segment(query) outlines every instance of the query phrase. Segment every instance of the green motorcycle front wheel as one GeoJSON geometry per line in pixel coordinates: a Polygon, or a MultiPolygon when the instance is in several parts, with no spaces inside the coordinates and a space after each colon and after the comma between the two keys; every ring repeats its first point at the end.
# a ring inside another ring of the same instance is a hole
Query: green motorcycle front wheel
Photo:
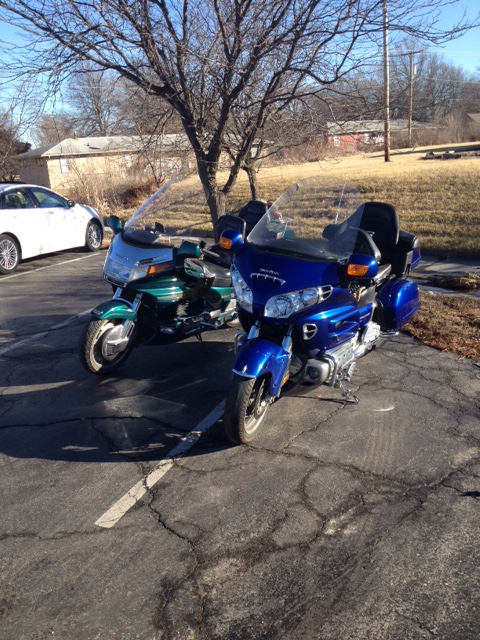
{"type": "Polygon", "coordinates": [[[104,319],[102,320],[90,320],[85,326],[82,332],[79,343],[79,359],[84,368],[91,373],[99,375],[107,375],[124,363],[129,356],[134,346],[135,332],[135,323],[129,320],[121,319],[104,319]]]}

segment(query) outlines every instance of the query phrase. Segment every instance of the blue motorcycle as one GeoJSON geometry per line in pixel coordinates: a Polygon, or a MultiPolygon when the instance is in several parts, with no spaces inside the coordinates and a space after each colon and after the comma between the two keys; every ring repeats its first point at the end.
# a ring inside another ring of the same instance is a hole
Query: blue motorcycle
{"type": "Polygon", "coordinates": [[[308,391],[321,384],[341,388],[345,402],[359,401],[346,385],[350,379],[358,359],[374,349],[387,337],[394,335],[408,322],[419,307],[418,285],[407,277],[420,261],[420,241],[414,234],[400,230],[397,212],[393,206],[379,202],[364,202],[359,192],[324,178],[294,184],[273,204],[245,239],[241,229],[228,229],[221,235],[220,246],[234,252],[232,277],[237,303],[238,317],[243,329],[235,335],[235,362],[226,400],[224,426],[227,437],[234,443],[249,443],[255,436],[271,403],[290,392],[308,391]]]}

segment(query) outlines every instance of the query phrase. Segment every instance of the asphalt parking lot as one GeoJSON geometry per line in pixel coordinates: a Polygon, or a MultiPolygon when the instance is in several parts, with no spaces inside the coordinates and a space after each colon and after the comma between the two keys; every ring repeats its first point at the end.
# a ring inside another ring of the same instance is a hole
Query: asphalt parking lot
{"type": "Polygon", "coordinates": [[[77,357],[78,336],[90,308],[111,294],[101,277],[102,255],[69,254],[46,263],[39,260],[13,278],[0,279],[0,437],[1,511],[0,637],[6,640],[69,639],[213,640],[306,639],[405,640],[410,639],[477,640],[480,634],[480,555],[478,541],[480,526],[480,369],[475,363],[435,351],[402,334],[360,362],[352,382],[361,403],[345,406],[338,391],[324,388],[308,395],[282,399],[270,408],[262,430],[252,446],[230,447],[222,432],[222,408],[233,357],[231,328],[163,348],[138,349],[117,375],[100,379],[82,370],[77,357]]]}

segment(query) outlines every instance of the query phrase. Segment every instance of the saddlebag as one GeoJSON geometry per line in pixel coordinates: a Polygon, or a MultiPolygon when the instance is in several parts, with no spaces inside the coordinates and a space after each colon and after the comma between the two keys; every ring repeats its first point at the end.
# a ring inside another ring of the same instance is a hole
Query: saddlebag
{"type": "Polygon", "coordinates": [[[410,280],[401,279],[391,281],[386,284],[377,295],[377,306],[375,312],[375,320],[380,324],[382,331],[398,331],[407,323],[420,306],[418,288],[416,283],[410,280]]]}

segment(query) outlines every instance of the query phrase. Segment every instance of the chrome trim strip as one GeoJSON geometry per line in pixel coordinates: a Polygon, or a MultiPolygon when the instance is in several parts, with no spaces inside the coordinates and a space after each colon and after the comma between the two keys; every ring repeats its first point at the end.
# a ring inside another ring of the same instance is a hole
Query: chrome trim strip
{"type": "Polygon", "coordinates": [[[249,278],[256,279],[263,279],[263,280],[272,282],[277,284],[281,287],[286,281],[280,278],[268,274],[260,273],[251,273],[249,278]]]}

